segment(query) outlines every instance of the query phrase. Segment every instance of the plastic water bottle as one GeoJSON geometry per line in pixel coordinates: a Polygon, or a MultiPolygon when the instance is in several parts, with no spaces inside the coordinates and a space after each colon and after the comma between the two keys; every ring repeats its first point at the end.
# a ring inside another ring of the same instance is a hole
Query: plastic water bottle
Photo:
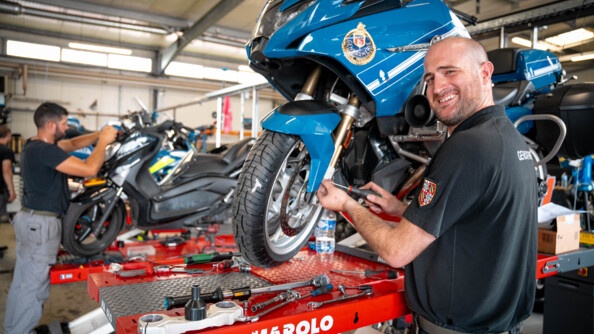
{"type": "Polygon", "coordinates": [[[565,189],[566,188],[568,187],[568,177],[566,173],[563,173],[561,177],[561,187],[565,189]]]}
{"type": "Polygon", "coordinates": [[[336,219],[336,215],[333,211],[325,210],[322,215],[316,226],[315,232],[316,242],[315,240],[316,249],[316,253],[324,255],[333,254],[335,249],[335,239],[336,219]]]}

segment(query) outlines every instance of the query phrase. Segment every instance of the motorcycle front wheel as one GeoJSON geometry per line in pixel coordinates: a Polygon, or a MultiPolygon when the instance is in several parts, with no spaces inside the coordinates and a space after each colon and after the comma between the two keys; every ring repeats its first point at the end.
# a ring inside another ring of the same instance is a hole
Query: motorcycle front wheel
{"type": "Polygon", "coordinates": [[[126,213],[124,205],[121,202],[117,204],[103,225],[99,237],[95,236],[91,233],[95,222],[100,219],[107,205],[104,200],[101,200],[88,203],[83,203],[71,202],[63,221],[62,234],[62,245],[65,250],[74,255],[84,257],[88,257],[99,254],[107,248],[117,237],[123,226],[126,213]]]}
{"type": "Polygon", "coordinates": [[[310,174],[310,156],[305,146],[299,137],[265,130],[255,143],[247,158],[239,178],[237,191],[233,205],[233,230],[236,242],[242,254],[251,264],[262,267],[271,267],[279,265],[291,259],[307,242],[322,211],[315,193],[307,193],[307,185],[310,174]]]}

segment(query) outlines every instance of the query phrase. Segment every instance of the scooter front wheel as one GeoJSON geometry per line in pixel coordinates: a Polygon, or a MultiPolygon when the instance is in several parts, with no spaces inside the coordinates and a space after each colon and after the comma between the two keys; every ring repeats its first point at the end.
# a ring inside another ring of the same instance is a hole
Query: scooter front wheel
{"type": "Polygon", "coordinates": [[[289,260],[306,244],[322,211],[314,193],[307,193],[307,184],[309,179],[311,163],[309,153],[299,137],[265,130],[255,143],[247,158],[239,178],[237,191],[233,205],[233,229],[236,242],[242,255],[254,265],[264,267],[273,267],[289,260]]]}
{"type": "Polygon", "coordinates": [[[126,213],[123,203],[119,202],[115,207],[103,225],[100,236],[96,236],[92,234],[94,223],[101,218],[103,211],[107,205],[103,199],[86,203],[71,202],[66,214],[63,219],[62,234],[62,245],[66,251],[77,256],[89,257],[100,253],[108,247],[116,238],[123,226],[126,213]]]}

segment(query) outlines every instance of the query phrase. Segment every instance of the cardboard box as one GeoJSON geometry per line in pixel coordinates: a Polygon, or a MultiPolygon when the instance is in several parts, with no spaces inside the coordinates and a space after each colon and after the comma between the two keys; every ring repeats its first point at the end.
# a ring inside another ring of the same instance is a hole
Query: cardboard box
{"type": "Polygon", "coordinates": [[[558,216],[556,219],[556,231],[542,228],[538,228],[538,251],[544,253],[557,254],[572,251],[579,249],[580,237],[580,214],[570,214],[568,215],[558,216]]]}

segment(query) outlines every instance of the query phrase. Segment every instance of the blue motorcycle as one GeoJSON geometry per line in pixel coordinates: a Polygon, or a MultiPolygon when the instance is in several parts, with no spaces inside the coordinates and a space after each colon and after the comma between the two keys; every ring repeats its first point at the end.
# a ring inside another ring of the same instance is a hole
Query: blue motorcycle
{"type": "MultiPolygon", "coordinates": [[[[405,201],[418,185],[427,164],[447,135],[447,128],[435,119],[424,93],[423,60],[430,43],[436,39],[469,35],[459,18],[440,0],[394,1],[376,1],[270,0],[265,4],[246,49],[252,69],[264,76],[289,102],[274,109],[262,121],[263,132],[250,152],[240,176],[233,206],[233,224],[235,239],[242,254],[253,264],[265,267],[278,265],[292,258],[308,241],[322,212],[315,193],[323,178],[333,178],[336,183],[360,186],[372,180],[405,201]]],[[[498,101],[504,104],[531,146],[533,156],[539,163],[535,168],[538,178],[544,179],[547,173],[545,162],[559,150],[565,153],[581,155],[594,153],[594,141],[574,141],[573,136],[583,136],[579,125],[574,134],[574,110],[587,112],[587,124],[594,124],[594,117],[584,109],[587,104],[570,97],[582,91],[558,85],[563,83],[562,69],[556,57],[550,53],[510,49],[491,56],[497,72],[493,79],[498,101]],[[565,138],[565,124],[569,135],[565,138]]],[[[587,97],[594,101],[593,87],[587,86],[587,97]]]]}

